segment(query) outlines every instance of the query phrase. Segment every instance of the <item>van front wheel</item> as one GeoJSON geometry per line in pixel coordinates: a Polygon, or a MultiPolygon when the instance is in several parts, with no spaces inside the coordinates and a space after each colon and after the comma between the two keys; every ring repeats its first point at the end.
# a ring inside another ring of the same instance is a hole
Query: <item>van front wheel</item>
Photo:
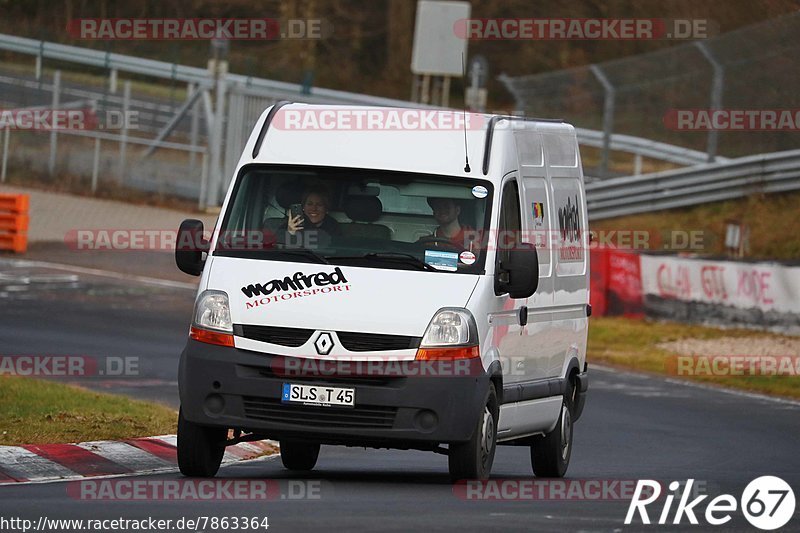
{"type": "Polygon", "coordinates": [[[451,444],[449,451],[449,470],[450,476],[453,481],[464,479],[474,479],[485,480],[489,477],[496,449],[497,432],[499,413],[499,408],[494,385],[490,383],[487,399],[483,408],[476,427],[470,440],[464,443],[451,444]]]}
{"type": "Polygon", "coordinates": [[[177,439],[177,455],[180,472],[184,475],[190,477],[213,477],[220,467],[225,449],[225,443],[227,436],[227,429],[202,426],[186,420],[181,411],[179,413],[177,439]]]}
{"type": "Polygon", "coordinates": [[[280,446],[280,454],[282,462],[285,468],[295,471],[310,471],[315,467],[318,457],[320,449],[320,444],[281,440],[279,444],[280,446]]]}
{"type": "Polygon", "coordinates": [[[533,471],[536,476],[550,478],[560,478],[564,476],[567,470],[570,460],[573,441],[572,406],[574,386],[571,381],[563,398],[559,417],[554,429],[541,437],[537,437],[531,447],[531,458],[533,471]]]}

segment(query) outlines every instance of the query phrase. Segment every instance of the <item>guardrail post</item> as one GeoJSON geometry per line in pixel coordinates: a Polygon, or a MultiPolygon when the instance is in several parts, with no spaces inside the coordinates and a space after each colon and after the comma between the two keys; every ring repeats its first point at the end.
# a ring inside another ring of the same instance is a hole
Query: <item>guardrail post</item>
{"type": "Polygon", "coordinates": [[[121,185],[125,181],[126,167],[126,157],[128,130],[128,118],[130,105],[131,87],[131,81],[125,81],[123,88],[123,121],[120,134],[119,171],[119,181],[121,185]]]}
{"type": "MultiPolygon", "coordinates": [[[[55,128],[52,128],[50,134],[50,150],[48,168],[49,175],[52,177],[55,173],[55,169],[57,152],[57,132],[55,128]]],[[[53,89],[51,111],[56,110],[59,106],[60,94],[61,70],[56,70],[54,74],[53,83],[53,89]]]]}
{"type": "Polygon", "coordinates": [[[10,128],[7,124],[4,130],[3,152],[2,161],[2,166],[0,170],[0,182],[5,182],[7,173],[7,165],[9,148],[10,128]]]}
{"type": "Polygon", "coordinates": [[[609,79],[598,65],[594,64],[589,67],[591,71],[603,87],[605,93],[603,115],[603,144],[601,156],[601,162],[600,173],[601,177],[607,177],[609,165],[610,148],[615,108],[615,90],[609,79]]]}
{"type": "Polygon", "coordinates": [[[112,68],[110,71],[109,80],[109,92],[113,94],[117,93],[118,79],[118,73],[117,69],[112,68]]]}
{"type": "MultiPolygon", "coordinates": [[[[707,61],[711,64],[713,76],[710,97],[710,108],[714,111],[722,108],[722,96],[724,85],[724,67],[715,57],[706,44],[700,41],[695,41],[694,44],[700,51],[707,61]]],[[[707,141],[707,146],[708,162],[714,162],[717,156],[719,132],[715,128],[710,128],[708,132],[707,141]]]]}
{"type": "Polygon", "coordinates": [[[39,51],[36,57],[35,70],[35,78],[37,81],[41,81],[42,72],[43,64],[43,57],[44,47],[45,41],[41,40],[39,47],[39,51]]]}

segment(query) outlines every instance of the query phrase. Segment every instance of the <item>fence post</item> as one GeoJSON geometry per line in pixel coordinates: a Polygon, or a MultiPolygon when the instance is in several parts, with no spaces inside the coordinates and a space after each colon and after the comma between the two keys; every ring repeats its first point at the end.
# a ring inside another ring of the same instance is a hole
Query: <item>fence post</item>
{"type": "MultiPolygon", "coordinates": [[[[198,104],[196,100],[189,111],[190,115],[190,144],[193,146],[197,146],[198,142],[199,129],[198,110],[198,104]]],[[[196,165],[196,152],[192,150],[189,155],[189,160],[190,172],[193,173],[196,165]]],[[[195,83],[189,83],[187,90],[187,99],[193,95],[196,89],[195,83]]]]}
{"type": "MultiPolygon", "coordinates": [[[[694,41],[695,45],[711,65],[713,74],[710,98],[710,107],[712,110],[721,109],[722,103],[722,95],[724,84],[724,67],[714,56],[706,44],[700,41],[694,41]]],[[[707,146],[708,162],[714,162],[717,156],[719,132],[715,128],[710,128],[707,137],[707,146]]]]}
{"type": "Polygon", "coordinates": [[[601,68],[597,64],[593,64],[589,66],[591,71],[603,87],[605,93],[603,115],[603,142],[600,173],[601,177],[608,177],[610,149],[610,144],[613,126],[615,102],[615,89],[601,68]]]}
{"type": "MultiPolygon", "coordinates": [[[[57,132],[55,128],[52,128],[50,134],[50,149],[48,169],[49,174],[52,178],[55,172],[55,170],[57,151],[57,132]]],[[[54,74],[53,83],[53,90],[51,111],[56,110],[59,106],[60,93],[61,71],[57,69],[54,74]]]]}
{"type": "Polygon", "coordinates": [[[92,193],[95,193],[97,188],[99,169],[99,162],[100,156],[101,142],[100,137],[96,137],[95,140],[93,160],[93,167],[92,174],[91,187],[92,193]]]}
{"type": "Polygon", "coordinates": [[[225,70],[219,69],[216,86],[216,99],[214,116],[213,133],[211,137],[210,177],[210,181],[207,193],[207,206],[219,206],[220,191],[223,179],[222,172],[222,157],[223,125],[225,117],[226,83],[225,70]]]}
{"type": "Polygon", "coordinates": [[[7,124],[5,128],[3,146],[2,167],[0,171],[0,182],[6,182],[7,166],[9,148],[10,128],[7,124]]]}
{"type": "Polygon", "coordinates": [[[208,156],[207,151],[202,152],[201,166],[201,179],[198,206],[200,210],[204,210],[207,206],[208,178],[209,173],[208,170],[208,156]]]}
{"type": "Polygon", "coordinates": [[[123,121],[120,134],[119,171],[119,180],[120,184],[124,183],[126,171],[126,155],[128,132],[128,118],[130,103],[131,85],[131,81],[125,81],[123,89],[123,121]]]}

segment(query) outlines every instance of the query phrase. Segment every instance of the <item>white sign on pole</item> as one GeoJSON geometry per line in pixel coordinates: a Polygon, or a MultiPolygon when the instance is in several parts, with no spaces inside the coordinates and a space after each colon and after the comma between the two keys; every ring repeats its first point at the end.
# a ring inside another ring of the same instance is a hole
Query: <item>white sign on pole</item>
{"type": "Polygon", "coordinates": [[[468,41],[464,36],[458,36],[455,27],[459,20],[464,27],[466,23],[462,20],[470,17],[471,7],[469,2],[459,1],[447,1],[419,0],[417,6],[411,70],[415,74],[420,74],[462,77],[462,53],[465,61],[468,41]]]}

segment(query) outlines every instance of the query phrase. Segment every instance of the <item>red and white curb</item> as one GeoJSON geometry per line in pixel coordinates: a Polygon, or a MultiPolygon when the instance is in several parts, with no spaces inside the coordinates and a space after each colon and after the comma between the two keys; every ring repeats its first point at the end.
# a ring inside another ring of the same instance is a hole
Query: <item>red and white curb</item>
{"type": "MultiPolygon", "coordinates": [[[[89,477],[102,477],[154,473],[177,472],[177,435],[164,435],[151,437],[130,439],[122,441],[97,441],[74,444],[52,444],[13,446],[0,446],[0,484],[43,482],[79,479],[89,477]]],[[[225,464],[277,454],[277,442],[268,440],[236,444],[227,447],[222,460],[225,464]]]]}

